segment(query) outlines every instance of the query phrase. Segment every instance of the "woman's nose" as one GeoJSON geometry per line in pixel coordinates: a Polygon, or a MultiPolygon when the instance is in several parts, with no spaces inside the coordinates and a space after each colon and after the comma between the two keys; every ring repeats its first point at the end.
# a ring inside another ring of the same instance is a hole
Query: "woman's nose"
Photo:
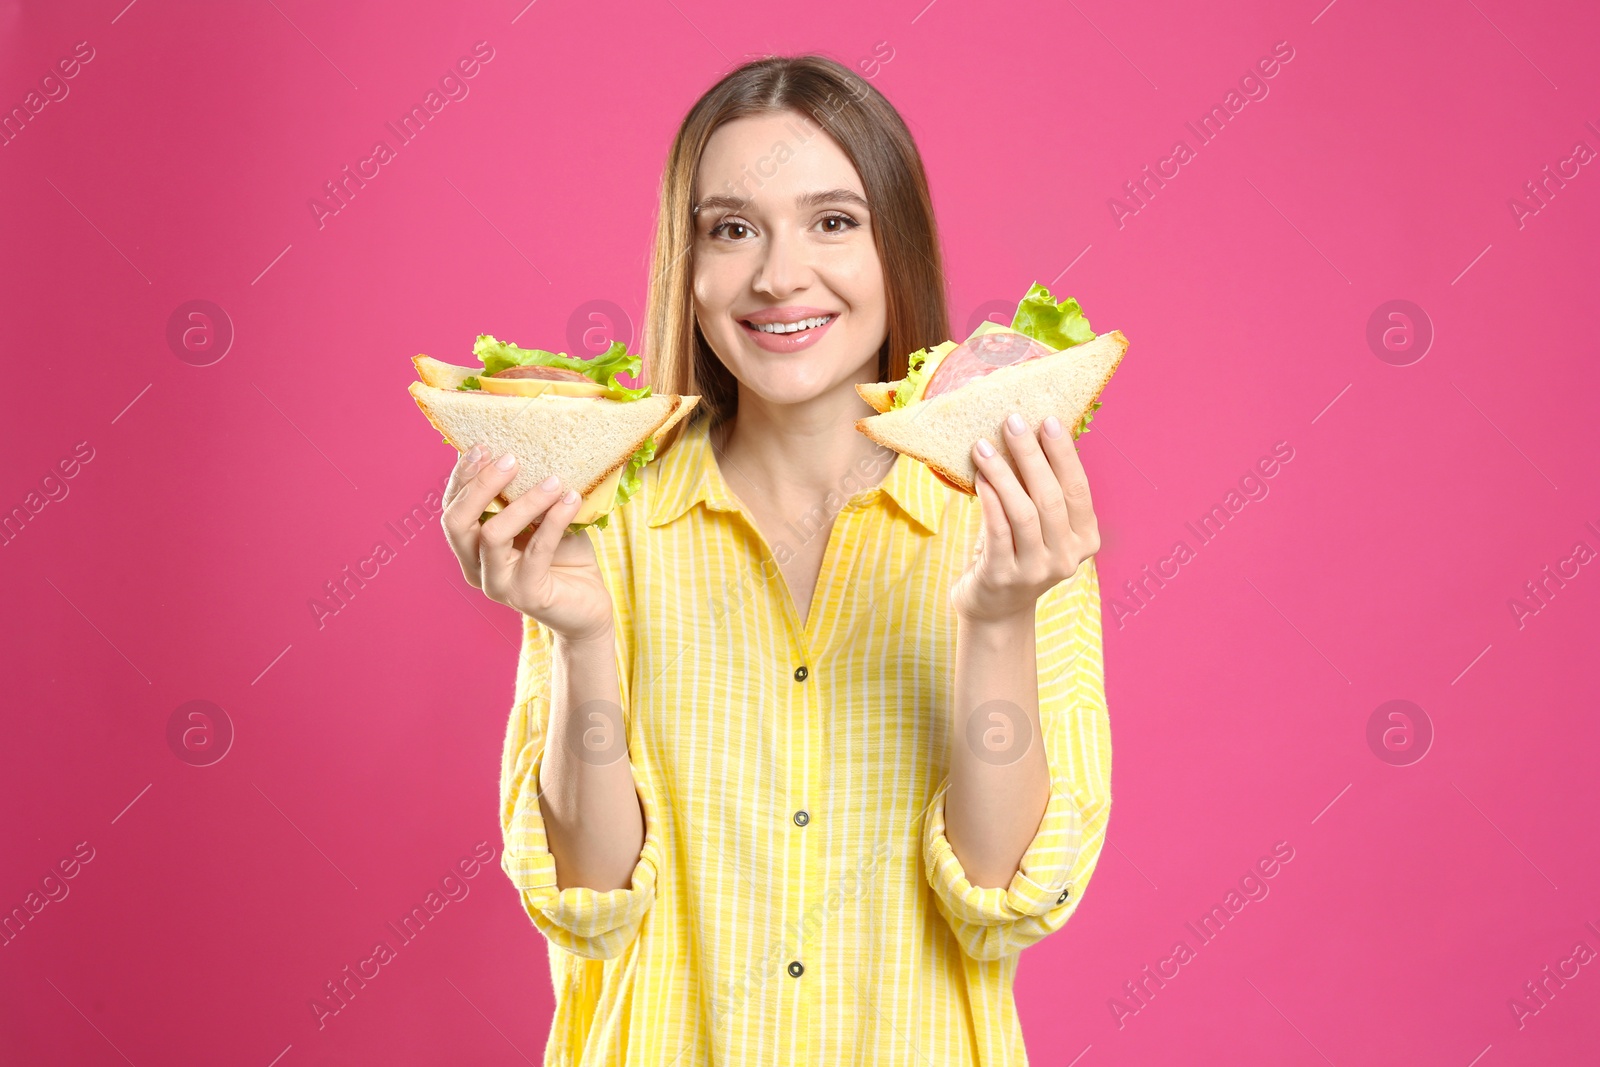
{"type": "Polygon", "coordinates": [[[810,269],[803,241],[787,233],[777,233],[766,245],[755,282],[757,291],[780,297],[792,292],[801,286],[810,269]]]}

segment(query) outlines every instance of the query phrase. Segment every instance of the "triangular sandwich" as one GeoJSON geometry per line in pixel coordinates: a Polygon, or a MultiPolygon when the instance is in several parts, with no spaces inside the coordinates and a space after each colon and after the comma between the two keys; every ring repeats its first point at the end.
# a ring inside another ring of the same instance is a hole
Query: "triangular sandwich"
{"type": "Polygon", "coordinates": [[[1086,432],[1100,395],[1119,364],[1129,342],[1119,330],[1095,336],[1075,299],[1055,300],[1036,282],[1024,297],[1010,327],[985,321],[961,344],[949,341],[911,355],[907,377],[897,382],[856,384],[857,393],[880,413],[856,421],[856,428],[875,441],[925,464],[943,484],[973,496],[976,469],[971,453],[979,437],[986,438],[1015,470],[1016,466],[1005,443],[1004,419],[1015,410],[1036,434],[1047,415],[1054,414],[1075,438],[1086,432]]]}
{"type": "Polygon", "coordinates": [[[556,473],[564,487],[578,489],[584,500],[566,532],[607,526],[610,514],[642,487],[641,469],[654,458],[656,440],[694,409],[699,396],[652,395],[649,386],[629,388],[616,379],[619,373],[637,374],[642,360],[617,341],[609,351],[589,360],[499,342],[482,334],[473,348],[484,367],[455,366],[420,354],[412,359],[421,380],[410,384],[409,391],[428,420],[459,453],[482,441],[494,457],[509,451],[518,457],[517,472],[504,491],[487,506],[484,519],[556,473]]]}

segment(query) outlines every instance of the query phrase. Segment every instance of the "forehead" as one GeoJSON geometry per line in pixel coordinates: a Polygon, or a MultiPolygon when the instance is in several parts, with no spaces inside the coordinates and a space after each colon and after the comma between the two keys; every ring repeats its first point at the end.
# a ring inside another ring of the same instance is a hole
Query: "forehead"
{"type": "Polygon", "coordinates": [[[814,190],[841,188],[864,194],[864,188],[856,170],[839,145],[812,120],[794,110],[739,118],[723,124],[712,134],[701,157],[695,180],[695,200],[712,195],[731,195],[746,199],[756,206],[791,206],[797,196],[814,190]]]}

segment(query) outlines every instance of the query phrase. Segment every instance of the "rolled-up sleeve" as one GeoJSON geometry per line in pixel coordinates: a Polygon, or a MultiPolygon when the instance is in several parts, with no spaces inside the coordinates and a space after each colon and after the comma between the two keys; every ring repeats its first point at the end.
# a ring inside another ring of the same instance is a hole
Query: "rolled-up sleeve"
{"type": "MultiPolygon", "coordinates": [[[[508,726],[503,757],[500,792],[504,849],[500,865],[520,893],[526,913],[550,942],[567,951],[586,958],[609,959],[620,956],[637,935],[654,898],[662,851],[661,824],[653,785],[635,765],[633,772],[644,816],[645,840],[628,887],[604,891],[580,886],[558,889],[555,861],[549,849],[540,803],[540,777],[549,714],[550,634],[539,622],[524,616],[524,644],[518,670],[516,700],[508,726]]],[[[626,679],[625,666],[619,644],[619,677],[626,679]]],[[[626,706],[626,681],[622,697],[626,706]]]]}
{"type": "Polygon", "coordinates": [[[1104,692],[1099,587],[1093,557],[1072,576],[1041,596],[1035,615],[1040,717],[1051,781],[1047,810],[1008,887],[978,887],[969,881],[946,836],[945,801],[950,779],[941,782],[922,825],[922,852],[926,876],[938,910],[950,926],[966,955],[990,962],[1018,953],[1061,927],[1078,907],[1103,847],[1110,808],[1110,732],[1104,692]]]}

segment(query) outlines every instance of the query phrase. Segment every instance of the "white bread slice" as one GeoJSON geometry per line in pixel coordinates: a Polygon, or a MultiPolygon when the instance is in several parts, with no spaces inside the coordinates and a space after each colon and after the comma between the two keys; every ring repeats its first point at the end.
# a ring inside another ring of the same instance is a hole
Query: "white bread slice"
{"type": "Polygon", "coordinates": [[[975,496],[972,450],[979,438],[987,438],[1015,472],[1016,464],[1005,444],[1004,419],[1013,411],[1019,413],[1036,435],[1045,417],[1053,413],[1067,429],[1076,427],[1116,370],[1129,343],[1124,335],[1114,330],[1053,354],[994,370],[947,393],[855,421],[856,428],[874,441],[926,464],[941,481],[960,492],[975,496]]]}
{"type": "MultiPolygon", "coordinates": [[[[476,442],[484,442],[494,456],[510,451],[518,457],[517,473],[498,499],[508,504],[554,473],[565,487],[576,488],[585,497],[603,485],[647,439],[671,428],[697,405],[699,396],[654,395],[633,401],[543,395],[531,398],[487,394],[412,382],[408,389],[428,420],[458,452],[465,452],[476,442]]],[[[417,357],[419,374],[424,371],[423,357],[417,357]]]]}
{"type": "Polygon", "coordinates": [[[429,386],[445,389],[457,389],[465,378],[483,374],[483,367],[474,368],[452,365],[422,354],[413,357],[413,363],[422,382],[429,386]]]}
{"type": "Polygon", "coordinates": [[[857,383],[855,387],[859,395],[878,412],[886,412],[890,409],[895,391],[904,384],[902,380],[897,382],[879,383],[857,383]]]}

